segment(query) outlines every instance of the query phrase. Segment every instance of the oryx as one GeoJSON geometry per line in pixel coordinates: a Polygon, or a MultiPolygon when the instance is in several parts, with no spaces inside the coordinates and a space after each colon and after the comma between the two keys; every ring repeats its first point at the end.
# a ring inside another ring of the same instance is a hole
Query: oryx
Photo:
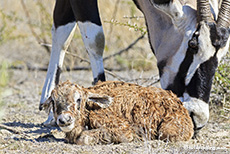
{"type": "MultiPolygon", "coordinates": [[[[149,41],[153,52],[157,59],[157,63],[160,74],[160,81],[162,88],[172,90],[184,102],[184,106],[188,109],[193,120],[196,131],[206,125],[209,118],[209,99],[212,82],[218,63],[228,50],[229,45],[230,5],[230,0],[147,0],[133,0],[137,7],[141,10],[144,15],[148,31],[149,41]]],[[[53,19],[54,21],[52,31],[52,51],[46,79],[41,96],[40,109],[42,109],[42,105],[49,96],[52,90],[58,83],[65,53],[72,38],[72,37],[77,24],[80,30],[85,47],[88,53],[95,83],[99,80],[105,81],[103,62],[103,52],[105,39],[98,9],[97,0],[56,0],[53,19]]],[[[52,111],[48,119],[45,124],[50,123],[52,118],[52,111]]]]}

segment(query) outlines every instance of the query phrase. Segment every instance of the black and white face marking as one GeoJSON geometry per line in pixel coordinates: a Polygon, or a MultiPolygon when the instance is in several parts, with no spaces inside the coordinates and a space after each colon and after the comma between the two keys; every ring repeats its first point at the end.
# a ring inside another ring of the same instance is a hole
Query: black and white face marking
{"type": "MultiPolygon", "coordinates": [[[[186,55],[183,61],[180,65],[179,70],[173,80],[173,83],[168,85],[166,89],[171,90],[179,96],[184,103],[184,105],[188,110],[190,112],[193,119],[194,123],[196,129],[202,128],[207,122],[209,118],[209,99],[212,83],[213,78],[215,74],[216,69],[218,65],[218,61],[221,57],[217,56],[219,52],[226,50],[229,46],[225,46],[220,50],[214,46],[213,46],[211,42],[210,29],[205,23],[199,29],[199,36],[194,38],[197,38],[197,42],[198,48],[188,48],[186,55]]],[[[167,73],[166,71],[162,73],[167,73]]]]}
{"type": "MultiPolygon", "coordinates": [[[[208,103],[212,82],[220,57],[225,54],[218,52],[222,50],[226,51],[229,45],[223,45],[222,48],[217,50],[216,46],[213,45],[213,41],[210,34],[210,26],[204,23],[201,24],[197,34],[195,34],[197,21],[197,13],[194,9],[196,6],[196,2],[188,1],[184,4],[178,0],[173,1],[169,0],[162,1],[152,0],[152,2],[135,0],[135,2],[144,14],[145,16],[149,34],[149,38],[151,46],[154,50],[154,52],[158,61],[158,67],[160,75],[160,79],[162,88],[171,90],[179,96],[184,103],[186,108],[189,110],[193,119],[196,129],[203,127],[207,123],[209,116],[209,107],[208,103]],[[151,3],[152,7],[149,6],[151,3]]],[[[215,19],[217,19],[218,11],[218,3],[213,1],[209,1],[211,5],[213,15],[215,19]]],[[[230,38],[228,36],[223,38],[230,38]]]]}

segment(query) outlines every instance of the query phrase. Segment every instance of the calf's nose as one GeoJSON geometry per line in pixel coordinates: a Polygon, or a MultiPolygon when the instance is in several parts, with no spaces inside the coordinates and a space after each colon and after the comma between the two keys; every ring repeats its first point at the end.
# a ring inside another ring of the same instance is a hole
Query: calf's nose
{"type": "Polygon", "coordinates": [[[64,119],[62,118],[60,118],[59,121],[60,124],[65,124],[66,123],[64,119]]]}
{"type": "Polygon", "coordinates": [[[58,122],[58,123],[64,125],[65,124],[69,124],[67,123],[71,122],[71,116],[67,115],[61,115],[60,117],[59,115],[58,122]]]}

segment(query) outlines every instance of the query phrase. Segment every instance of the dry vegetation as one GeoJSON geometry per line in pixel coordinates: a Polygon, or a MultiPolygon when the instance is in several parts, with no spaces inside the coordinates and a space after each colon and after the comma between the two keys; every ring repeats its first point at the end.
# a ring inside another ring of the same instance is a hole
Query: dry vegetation
{"type": "MultiPolygon", "coordinates": [[[[211,117],[209,122],[205,128],[200,132],[200,139],[192,140],[185,143],[172,144],[159,141],[116,145],[110,146],[83,147],[64,143],[63,136],[57,128],[47,128],[40,125],[45,119],[46,115],[42,112],[38,112],[39,97],[45,78],[45,69],[48,65],[50,48],[40,44],[51,44],[51,35],[50,31],[52,24],[52,12],[55,1],[45,0],[0,0],[0,120],[0,153],[49,153],[75,153],[100,153],[104,152],[111,153],[181,153],[228,153],[230,146],[230,97],[229,92],[230,88],[229,63],[230,59],[229,54],[222,62],[216,74],[211,97],[211,117]]],[[[99,0],[100,9],[102,22],[106,39],[106,44],[104,57],[114,54],[127,47],[138,38],[146,32],[145,23],[143,16],[137,9],[131,0],[99,0]]],[[[154,83],[150,79],[154,79],[157,72],[155,63],[155,59],[148,44],[147,35],[145,34],[144,38],[139,40],[132,48],[126,51],[121,54],[105,60],[105,67],[112,71],[113,75],[107,73],[107,78],[111,80],[123,80],[138,83],[142,85],[149,85],[154,83]]],[[[82,85],[89,86],[92,80],[92,76],[90,71],[72,71],[81,69],[85,70],[89,70],[89,64],[83,60],[88,58],[82,42],[79,30],[77,29],[73,40],[68,51],[79,56],[83,59],[77,58],[69,54],[66,55],[64,67],[73,70],[63,73],[62,80],[68,79],[77,82],[82,85]]]]}

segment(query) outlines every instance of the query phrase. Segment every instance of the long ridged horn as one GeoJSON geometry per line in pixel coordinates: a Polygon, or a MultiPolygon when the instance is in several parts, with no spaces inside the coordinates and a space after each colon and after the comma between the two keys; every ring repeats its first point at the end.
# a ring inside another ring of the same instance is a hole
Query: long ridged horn
{"type": "Polygon", "coordinates": [[[210,7],[209,0],[197,0],[197,20],[199,24],[201,21],[209,22],[213,22],[213,20],[211,16],[211,11],[210,7]]]}
{"type": "Polygon", "coordinates": [[[221,6],[218,16],[217,22],[217,26],[220,27],[228,28],[230,25],[230,0],[223,0],[221,6]]]}

